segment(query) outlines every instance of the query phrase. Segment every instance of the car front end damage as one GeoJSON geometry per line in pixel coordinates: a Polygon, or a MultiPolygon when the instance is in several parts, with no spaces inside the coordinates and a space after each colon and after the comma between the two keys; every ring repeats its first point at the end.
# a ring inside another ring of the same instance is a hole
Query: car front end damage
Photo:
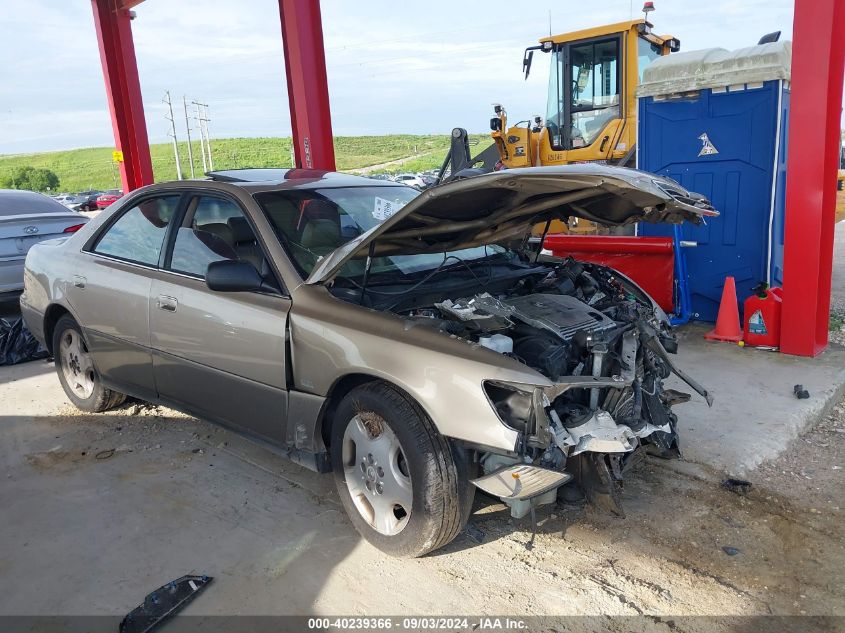
{"type": "Polygon", "coordinates": [[[609,268],[570,259],[557,264],[546,262],[547,274],[534,285],[521,284],[496,296],[484,292],[469,298],[439,302],[435,307],[445,318],[445,328],[453,334],[508,355],[550,379],[552,385],[525,385],[492,380],[483,383],[484,392],[503,424],[520,432],[514,456],[490,452],[479,455],[483,475],[472,483],[506,503],[516,518],[525,516],[532,507],[555,501],[560,486],[568,486],[561,494],[583,498],[621,516],[620,492],[624,474],[646,454],[667,458],[680,457],[677,422],[672,406],[689,400],[690,395],[664,387],[664,380],[674,373],[710,403],[712,395],[677,367],[670,356],[678,347],[665,313],[632,282],[609,268]]]}
{"type": "Polygon", "coordinates": [[[569,166],[508,170],[433,187],[361,235],[318,260],[305,284],[327,284],[336,298],[403,317],[410,332],[421,326],[508,357],[509,370],[537,377],[535,381],[510,381],[502,363],[490,363],[491,377],[478,386],[504,426],[516,432],[519,440],[512,451],[474,447],[484,473],[472,483],[509,504],[513,516],[522,517],[537,505],[554,501],[560,488],[565,497],[580,496],[622,515],[619,492],[624,474],[646,453],[668,458],[680,456],[675,405],[687,401],[691,395],[663,387],[672,372],[710,403],[711,395],[671,361],[678,345],[667,316],[635,282],[605,266],[539,255],[526,248],[533,225],[577,217],[611,226],[641,222],[700,223],[719,215],[707,199],[664,177],[629,169],[592,165],[569,166]]]}

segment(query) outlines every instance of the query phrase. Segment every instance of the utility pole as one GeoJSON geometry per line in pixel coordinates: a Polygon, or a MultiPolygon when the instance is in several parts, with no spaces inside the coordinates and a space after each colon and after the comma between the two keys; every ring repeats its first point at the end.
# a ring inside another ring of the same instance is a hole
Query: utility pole
{"type": "Polygon", "coordinates": [[[169,109],[169,116],[164,116],[171,123],[171,133],[168,135],[172,137],[177,176],[177,180],[182,180],[182,173],[176,133],[175,122],[173,114],[172,104],[169,91],[166,91],[166,96],[162,101],[167,104],[169,109]]]}
{"type": "Polygon", "coordinates": [[[210,140],[208,129],[208,123],[210,120],[208,117],[208,104],[200,103],[193,100],[196,110],[196,117],[200,130],[202,140],[204,140],[204,150],[207,154],[207,166],[208,170],[213,170],[213,164],[210,140]]]}
{"type": "Polygon", "coordinates": [[[210,121],[208,117],[208,105],[203,103],[203,118],[208,156],[209,169],[212,171],[214,170],[213,164],[209,130],[208,125],[210,121]]]}
{"type": "Polygon", "coordinates": [[[200,108],[201,104],[195,101],[191,101],[195,108],[195,115],[194,117],[199,129],[203,169],[204,175],[208,170],[207,159],[205,147],[205,137],[200,108]]]}
{"type": "Polygon", "coordinates": [[[195,173],[193,159],[192,145],[190,133],[190,127],[188,114],[187,103],[185,96],[183,94],[183,105],[185,117],[189,159],[190,167],[191,179],[195,179],[195,173]]]}

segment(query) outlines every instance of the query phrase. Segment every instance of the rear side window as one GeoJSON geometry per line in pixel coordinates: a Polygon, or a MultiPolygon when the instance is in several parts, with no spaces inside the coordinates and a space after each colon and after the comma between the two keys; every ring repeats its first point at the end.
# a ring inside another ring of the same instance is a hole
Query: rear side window
{"type": "Polygon", "coordinates": [[[179,194],[146,199],[122,214],[102,235],[94,248],[94,252],[138,263],[154,266],[158,264],[168,224],[174,216],[180,198],[179,194]]]}
{"type": "Polygon", "coordinates": [[[225,199],[208,196],[202,196],[195,199],[196,206],[193,214],[192,221],[194,226],[212,223],[221,223],[225,224],[230,217],[242,217],[243,215],[239,207],[233,202],[225,199]]]}

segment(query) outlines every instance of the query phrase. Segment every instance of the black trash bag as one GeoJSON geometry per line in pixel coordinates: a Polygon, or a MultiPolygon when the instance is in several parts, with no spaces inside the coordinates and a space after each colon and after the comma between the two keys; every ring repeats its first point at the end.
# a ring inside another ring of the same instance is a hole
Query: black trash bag
{"type": "Polygon", "coordinates": [[[25,326],[22,319],[11,321],[4,319],[0,319],[0,366],[16,364],[45,358],[49,355],[47,351],[35,338],[25,326]]]}

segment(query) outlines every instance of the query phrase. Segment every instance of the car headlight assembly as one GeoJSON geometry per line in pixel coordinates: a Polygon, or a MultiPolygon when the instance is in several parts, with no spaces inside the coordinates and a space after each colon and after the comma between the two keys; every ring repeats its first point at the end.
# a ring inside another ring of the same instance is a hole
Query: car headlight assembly
{"type": "Polygon", "coordinates": [[[548,404],[541,388],[530,385],[509,383],[500,381],[484,381],[483,386],[486,396],[502,422],[510,428],[524,434],[528,446],[547,447],[550,439],[549,432],[549,421],[544,408],[548,404]]]}

